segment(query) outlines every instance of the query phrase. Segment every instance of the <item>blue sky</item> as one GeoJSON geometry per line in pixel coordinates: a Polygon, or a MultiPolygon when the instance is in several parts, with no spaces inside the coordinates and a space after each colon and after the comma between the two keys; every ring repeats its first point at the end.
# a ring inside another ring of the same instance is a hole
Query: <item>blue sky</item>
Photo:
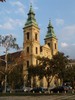
{"type": "MultiPolygon", "coordinates": [[[[6,0],[6,2],[2,3],[0,1],[0,34],[3,35],[12,34],[17,38],[17,42],[21,48],[22,46],[23,48],[23,28],[27,18],[27,14],[29,10],[30,4],[31,3],[32,3],[34,11],[36,15],[36,17],[35,15],[37,21],[40,28],[40,42],[42,46],[44,43],[44,39],[47,32],[47,27],[49,22],[49,18],[50,19],[54,28],[54,30],[58,39],[58,47],[59,51],[61,51],[65,53],[65,54],[70,56],[70,58],[74,58],[75,60],[75,0],[6,0]]],[[[1,50],[1,46],[0,48],[1,50]]]]}

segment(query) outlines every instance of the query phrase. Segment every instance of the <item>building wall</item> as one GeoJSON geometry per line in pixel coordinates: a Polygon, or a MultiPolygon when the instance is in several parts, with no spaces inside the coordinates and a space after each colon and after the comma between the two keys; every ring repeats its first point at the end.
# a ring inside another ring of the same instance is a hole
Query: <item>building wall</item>
{"type": "Polygon", "coordinates": [[[36,65],[37,62],[36,59],[37,61],[36,57],[40,55],[40,45],[39,32],[39,28],[33,26],[29,26],[31,27],[24,28],[24,41],[23,45],[24,55],[25,60],[24,61],[23,70],[23,74],[26,79],[24,80],[27,81],[27,73],[28,75],[27,71],[27,67],[31,65],[36,65]],[[28,38],[27,35],[27,34],[29,34],[28,38]],[[27,48],[28,48],[28,49],[27,50],[27,48]]]}
{"type": "MultiPolygon", "coordinates": [[[[28,75],[27,69],[28,65],[27,67],[27,60],[29,62],[29,66],[32,65],[36,65],[37,63],[37,56],[46,57],[50,58],[51,59],[53,55],[55,55],[57,53],[58,49],[57,39],[54,38],[48,39],[45,40],[45,45],[42,46],[42,50],[40,53],[40,36],[39,29],[35,27],[31,26],[32,27],[24,28],[24,45],[23,43],[24,51],[24,56],[25,60],[24,61],[23,72],[24,76],[24,80],[27,81],[27,73],[28,75]],[[29,39],[27,39],[27,34],[29,31],[29,39]],[[35,38],[35,34],[37,34],[37,41],[35,38]],[[27,47],[29,47],[29,51],[27,54],[27,47]],[[50,46],[47,44],[50,43],[50,46]],[[56,48],[55,46],[56,43],[56,48]],[[37,52],[36,50],[37,47],[37,52]]],[[[47,87],[47,82],[45,76],[42,81],[42,85],[45,87],[47,87]]],[[[37,77],[36,78],[37,82],[36,80],[37,83],[35,84],[38,86],[40,86],[41,82],[39,81],[37,77]]],[[[53,79],[51,84],[54,84],[53,81],[55,79],[53,79]]],[[[30,84],[33,84],[33,78],[31,81],[32,83],[30,84]]]]}
{"type": "Polygon", "coordinates": [[[55,55],[57,53],[58,49],[58,42],[56,38],[47,38],[49,39],[45,39],[45,44],[46,44],[50,43],[51,55],[55,55]]]}
{"type": "Polygon", "coordinates": [[[40,52],[40,56],[43,57],[47,57],[51,59],[52,57],[51,51],[50,47],[46,44],[43,46],[42,47],[42,51],[40,52]]]}
{"type": "MultiPolygon", "coordinates": [[[[56,36],[52,34],[54,34],[53,28],[50,23],[49,21],[48,30],[48,39],[46,36],[45,41],[45,45],[44,45],[41,47],[40,42],[40,30],[37,23],[35,18],[35,14],[32,8],[32,6],[30,6],[30,9],[28,14],[28,18],[24,28],[23,27],[24,35],[23,49],[24,55],[24,59],[25,59],[24,61],[23,68],[24,82],[25,80],[24,84],[27,80],[27,73],[28,75],[27,68],[31,65],[37,65],[37,56],[46,57],[50,58],[51,59],[53,55],[55,55],[57,53],[58,49],[58,45],[56,37],[55,38],[52,36],[56,36]],[[52,37],[49,37],[50,33],[52,37]],[[51,27],[51,32],[50,30],[51,27]],[[40,46],[41,48],[40,50],[40,46]]],[[[43,83],[45,87],[47,86],[47,82],[45,78],[42,79],[42,81],[39,81],[37,75],[36,77],[32,77],[31,80],[31,87],[35,79],[36,83],[37,81],[36,85],[40,85],[39,86],[43,83]]]]}

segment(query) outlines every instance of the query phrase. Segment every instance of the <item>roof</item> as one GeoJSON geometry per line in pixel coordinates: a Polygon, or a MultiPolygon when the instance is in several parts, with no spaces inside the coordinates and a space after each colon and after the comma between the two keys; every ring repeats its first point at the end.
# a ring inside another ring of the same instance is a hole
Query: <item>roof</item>
{"type": "MultiPolygon", "coordinates": [[[[13,62],[14,60],[14,62],[17,61],[18,61],[22,54],[22,51],[17,51],[19,52],[9,53],[7,56],[7,60],[8,64],[13,62]]],[[[0,59],[1,59],[3,60],[0,60],[0,63],[1,66],[5,66],[6,62],[5,64],[5,55],[1,55],[3,56],[0,56],[0,59]]],[[[22,64],[20,61],[19,64],[21,63],[22,64]]]]}
{"type": "Polygon", "coordinates": [[[35,14],[32,7],[32,3],[30,6],[30,9],[28,14],[28,18],[25,24],[25,27],[24,28],[31,26],[34,26],[38,28],[38,25],[35,18],[35,14]]]}
{"type": "Polygon", "coordinates": [[[45,45],[42,46],[49,49],[51,48],[47,45],[49,44],[45,44],[45,45]]]}
{"type": "Polygon", "coordinates": [[[47,35],[46,33],[45,39],[48,38],[56,38],[56,36],[54,30],[54,29],[50,20],[49,19],[49,23],[47,29],[48,27],[47,35]]]}

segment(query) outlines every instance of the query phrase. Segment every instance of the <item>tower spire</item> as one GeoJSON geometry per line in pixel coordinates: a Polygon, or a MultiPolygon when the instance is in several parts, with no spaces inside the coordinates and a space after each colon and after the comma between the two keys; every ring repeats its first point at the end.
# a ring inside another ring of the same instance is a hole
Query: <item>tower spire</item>
{"type": "Polygon", "coordinates": [[[33,13],[34,15],[33,6],[32,8],[32,3],[30,3],[30,9],[28,14],[33,13]]]}
{"type": "Polygon", "coordinates": [[[53,27],[50,19],[49,18],[49,22],[48,27],[50,27],[48,28],[53,27]]]}
{"type": "Polygon", "coordinates": [[[31,2],[30,7],[27,20],[25,26],[26,27],[32,26],[33,25],[38,28],[38,25],[35,18],[35,14],[33,10],[32,4],[31,2]]]}
{"type": "Polygon", "coordinates": [[[45,38],[53,38],[51,37],[55,38],[56,38],[56,37],[53,26],[52,25],[51,20],[49,20],[49,23],[47,29],[48,27],[48,30],[45,38]]]}

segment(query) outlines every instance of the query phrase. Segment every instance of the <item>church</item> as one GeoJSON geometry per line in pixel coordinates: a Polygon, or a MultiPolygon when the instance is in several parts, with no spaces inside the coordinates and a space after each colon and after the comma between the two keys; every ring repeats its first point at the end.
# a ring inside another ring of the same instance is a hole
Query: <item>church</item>
{"type": "MultiPolygon", "coordinates": [[[[58,51],[58,41],[56,35],[54,31],[54,29],[51,23],[51,21],[49,21],[48,25],[47,29],[48,28],[46,35],[44,39],[44,45],[40,45],[40,29],[36,20],[34,11],[33,10],[32,5],[30,5],[30,8],[28,13],[28,17],[23,29],[24,39],[23,43],[24,59],[25,59],[23,64],[23,68],[24,82],[25,80],[24,84],[26,84],[27,78],[27,73],[28,75],[27,68],[31,65],[37,65],[38,63],[37,56],[44,57],[48,57],[50,60],[54,54],[55,55],[58,51]]],[[[47,83],[45,77],[42,81],[43,85],[43,87],[47,87],[47,83]]],[[[37,77],[36,80],[37,78],[37,86],[40,86],[40,80],[39,82],[37,77]]],[[[33,87],[33,79],[31,79],[31,87],[33,87]]]]}

